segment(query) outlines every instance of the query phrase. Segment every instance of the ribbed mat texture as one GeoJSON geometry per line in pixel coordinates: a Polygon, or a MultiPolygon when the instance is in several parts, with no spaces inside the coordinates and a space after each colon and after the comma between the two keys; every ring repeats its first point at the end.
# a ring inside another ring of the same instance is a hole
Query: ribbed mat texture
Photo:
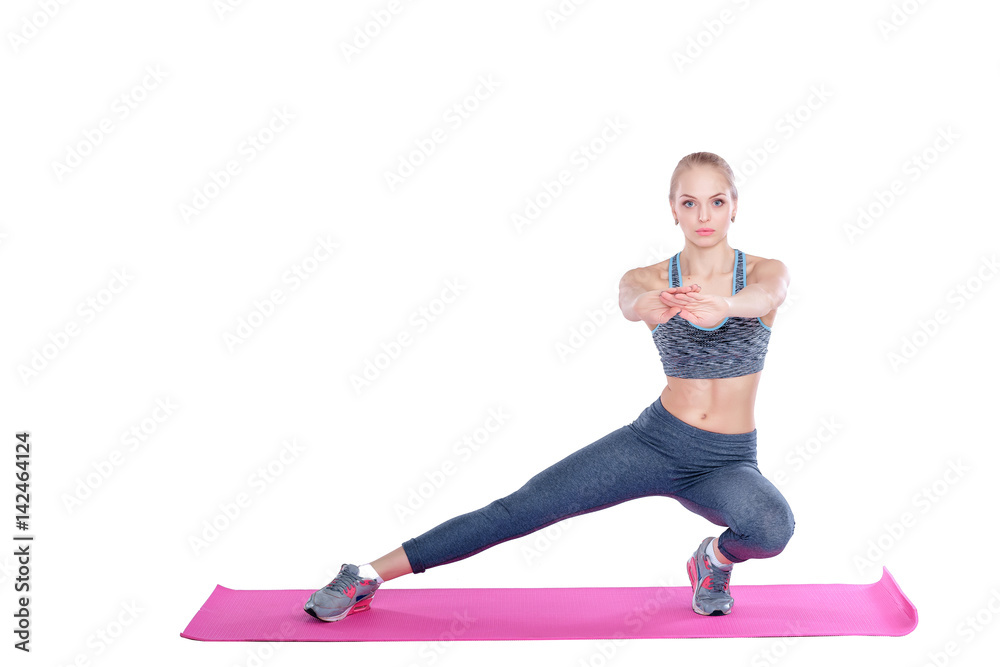
{"type": "Polygon", "coordinates": [[[731,585],[730,592],[735,601],[731,614],[724,616],[700,616],[691,609],[692,589],[688,587],[514,588],[393,589],[390,582],[376,592],[369,610],[353,614],[338,622],[322,622],[303,612],[303,605],[313,590],[235,590],[217,586],[180,636],[205,641],[446,641],[495,640],[826,636],[839,635],[900,636],[913,632],[918,622],[916,609],[884,566],[881,579],[871,584],[811,584],[731,585]]]}

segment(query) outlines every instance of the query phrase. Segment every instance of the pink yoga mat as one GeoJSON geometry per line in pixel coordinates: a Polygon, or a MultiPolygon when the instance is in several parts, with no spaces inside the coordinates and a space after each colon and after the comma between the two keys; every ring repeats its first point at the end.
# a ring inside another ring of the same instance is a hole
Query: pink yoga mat
{"type": "Polygon", "coordinates": [[[691,587],[511,588],[392,589],[388,583],[377,591],[369,609],[336,622],[318,621],[302,610],[313,590],[233,590],[218,585],[180,636],[204,641],[409,641],[739,637],[823,636],[838,635],[900,636],[913,632],[918,622],[917,610],[884,567],[881,580],[871,584],[810,584],[732,585],[733,611],[727,616],[701,616],[691,609],[691,587]]]}

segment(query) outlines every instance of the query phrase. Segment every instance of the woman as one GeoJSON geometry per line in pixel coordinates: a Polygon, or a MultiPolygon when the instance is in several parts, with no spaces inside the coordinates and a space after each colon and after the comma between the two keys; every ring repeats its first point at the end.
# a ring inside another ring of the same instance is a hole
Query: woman
{"type": "Polygon", "coordinates": [[[720,156],[704,152],[688,155],[679,162],[671,179],[669,200],[675,222],[684,234],[684,249],[664,262],[628,271],[620,281],[620,307],[627,320],[646,322],[658,349],[668,383],[658,398],[633,421],[538,473],[515,492],[473,512],[454,517],[362,567],[345,563],[333,582],[311,595],[304,608],[313,617],[332,622],[367,609],[379,585],[393,578],[461,560],[500,543],[532,533],[558,521],[650,495],[667,496],[726,530],[719,537],[705,537],[687,563],[695,613],[720,616],[733,610],[729,586],[733,563],[775,556],[784,549],[794,530],[794,516],[782,493],[758,471],[756,459],[755,396],[776,311],[785,298],[790,276],[783,262],[745,254],[729,246],[727,234],[736,217],[737,193],[731,168],[720,156]]]}

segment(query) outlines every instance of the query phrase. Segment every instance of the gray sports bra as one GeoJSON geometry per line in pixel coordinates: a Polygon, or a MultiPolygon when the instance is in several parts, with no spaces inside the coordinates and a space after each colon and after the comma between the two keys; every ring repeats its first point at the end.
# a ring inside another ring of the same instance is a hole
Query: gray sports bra
{"type": "MultiPolygon", "coordinates": [[[[759,317],[728,317],[714,328],[703,328],[675,314],[667,322],[658,324],[651,333],[667,376],[682,378],[719,378],[743,376],[762,370],[768,346],[771,330],[759,317]]],[[[736,294],[746,286],[745,254],[736,248],[733,272],[732,295],[736,294]]],[[[678,253],[671,258],[669,266],[670,287],[683,286],[678,253]]]]}

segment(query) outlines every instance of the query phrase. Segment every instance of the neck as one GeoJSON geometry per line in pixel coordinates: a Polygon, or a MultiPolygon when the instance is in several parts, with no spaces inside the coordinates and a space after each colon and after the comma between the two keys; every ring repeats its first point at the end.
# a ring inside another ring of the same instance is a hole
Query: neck
{"type": "Polygon", "coordinates": [[[680,254],[679,260],[682,274],[698,276],[707,280],[722,274],[731,274],[735,256],[735,250],[726,243],[722,243],[707,248],[699,247],[687,242],[680,254]]]}

